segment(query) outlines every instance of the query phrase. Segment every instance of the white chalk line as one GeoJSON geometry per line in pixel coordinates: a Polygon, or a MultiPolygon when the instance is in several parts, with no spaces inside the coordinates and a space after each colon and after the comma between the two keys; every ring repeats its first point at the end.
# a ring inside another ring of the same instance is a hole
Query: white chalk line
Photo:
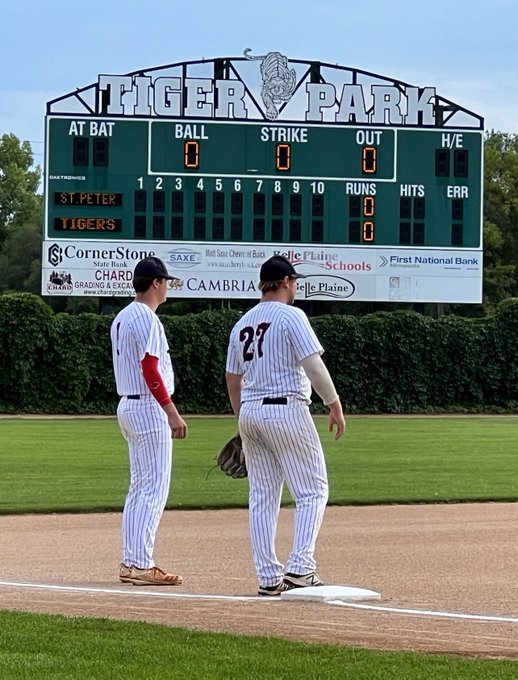
{"type": "Polygon", "coordinates": [[[488,621],[504,623],[518,623],[518,618],[512,617],[492,615],[439,611],[391,607],[380,605],[370,605],[346,602],[338,600],[327,600],[327,604],[343,606],[350,608],[360,609],[408,615],[414,615],[433,618],[450,618],[466,620],[483,621],[488,621]]]}
{"type": "Polygon", "coordinates": [[[0,581],[0,586],[19,588],[30,588],[35,589],[85,593],[133,596],[140,596],[160,598],[174,598],[215,600],[244,601],[254,600],[263,601],[271,599],[276,600],[279,598],[267,598],[259,596],[233,596],[219,595],[197,594],[190,594],[178,592],[162,591],[159,592],[151,590],[146,586],[133,587],[126,589],[107,588],[76,586],[66,586],[54,584],[41,584],[18,582],[0,581]]]}
{"type": "MultiPolygon", "coordinates": [[[[80,586],[68,586],[53,584],[43,584],[20,582],[0,581],[0,587],[20,588],[94,594],[121,595],[127,597],[144,597],[174,599],[235,601],[247,602],[251,601],[272,602],[284,602],[279,598],[273,598],[257,596],[237,596],[181,593],[182,592],[156,591],[150,590],[146,587],[139,587],[143,589],[123,589],[80,586]]],[[[325,600],[324,604],[383,613],[391,613],[401,615],[418,616],[426,618],[447,618],[467,620],[518,624],[518,617],[477,614],[404,608],[347,602],[340,600],[325,600]]]]}

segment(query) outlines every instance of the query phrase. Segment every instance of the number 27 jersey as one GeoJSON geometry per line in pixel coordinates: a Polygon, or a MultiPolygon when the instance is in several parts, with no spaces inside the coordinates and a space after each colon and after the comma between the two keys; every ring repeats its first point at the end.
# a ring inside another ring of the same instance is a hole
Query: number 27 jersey
{"type": "Polygon", "coordinates": [[[230,338],[227,356],[226,370],[230,373],[244,375],[241,401],[253,401],[268,397],[282,397],[295,396],[310,403],[311,386],[300,362],[314,353],[323,354],[323,349],[305,313],[300,309],[281,302],[268,301],[259,303],[245,314],[233,327],[230,338]]]}

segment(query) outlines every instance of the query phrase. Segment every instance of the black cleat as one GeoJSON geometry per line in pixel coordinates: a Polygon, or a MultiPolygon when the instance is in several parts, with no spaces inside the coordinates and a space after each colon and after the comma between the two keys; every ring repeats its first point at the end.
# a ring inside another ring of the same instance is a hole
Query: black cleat
{"type": "Polygon", "coordinates": [[[316,572],[312,572],[304,575],[300,575],[291,573],[286,573],[284,577],[284,585],[286,586],[286,590],[303,587],[307,587],[320,586],[324,585],[320,578],[316,572]]]}
{"type": "Polygon", "coordinates": [[[276,596],[289,589],[287,585],[286,585],[284,581],[280,581],[279,583],[273,586],[259,586],[258,595],[263,596],[276,596]]]}

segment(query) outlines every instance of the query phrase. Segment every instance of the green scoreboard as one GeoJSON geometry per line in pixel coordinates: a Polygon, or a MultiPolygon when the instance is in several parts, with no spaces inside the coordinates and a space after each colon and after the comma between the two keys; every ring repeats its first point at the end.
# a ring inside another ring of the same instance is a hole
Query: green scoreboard
{"type": "Polygon", "coordinates": [[[233,241],[400,246],[405,245],[478,248],[480,243],[482,135],[476,132],[449,132],[430,130],[339,128],[328,126],[285,126],[256,123],[213,123],[161,121],[89,120],[83,126],[62,117],[49,120],[49,143],[55,151],[48,169],[52,176],[78,177],[72,190],[68,179],[54,182],[49,208],[49,237],[100,237],[110,239],[152,239],[233,241]]]}
{"type": "MultiPolygon", "coordinates": [[[[283,251],[314,283],[299,290],[303,298],[479,302],[481,293],[483,131],[481,118],[438,97],[433,88],[413,88],[369,74],[375,84],[370,86],[371,103],[364,103],[367,86],[358,84],[359,77],[337,84],[322,76],[326,65],[288,60],[279,53],[269,53],[261,57],[262,107],[232,60],[215,60],[210,78],[190,77],[185,63],[169,66],[173,74],[158,78],[137,74],[100,77],[86,116],[55,110],[58,99],[48,105],[46,138],[46,217],[42,292],[49,294],[130,295],[130,270],[141,256],[155,252],[186,284],[170,294],[179,297],[255,297],[257,273],[263,257],[283,251]],[[275,78],[284,77],[284,93],[267,81],[265,62],[273,60],[275,78]],[[463,122],[454,126],[450,118],[455,114],[463,122]]],[[[246,53],[240,68],[258,68],[246,53]]],[[[337,67],[327,66],[336,78],[337,67]]]]}

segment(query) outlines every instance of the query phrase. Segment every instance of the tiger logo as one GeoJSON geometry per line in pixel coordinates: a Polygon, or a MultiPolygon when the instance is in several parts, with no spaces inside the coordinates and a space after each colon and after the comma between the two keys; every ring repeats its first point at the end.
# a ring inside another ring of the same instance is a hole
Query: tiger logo
{"type": "Polygon", "coordinates": [[[265,55],[259,56],[250,56],[251,48],[246,48],[243,53],[246,59],[251,60],[261,60],[260,68],[262,79],[261,97],[266,108],[265,114],[268,119],[273,121],[278,118],[279,112],[276,105],[290,100],[294,92],[296,84],[296,73],[294,69],[289,70],[287,57],[278,52],[270,52],[265,55]]]}

